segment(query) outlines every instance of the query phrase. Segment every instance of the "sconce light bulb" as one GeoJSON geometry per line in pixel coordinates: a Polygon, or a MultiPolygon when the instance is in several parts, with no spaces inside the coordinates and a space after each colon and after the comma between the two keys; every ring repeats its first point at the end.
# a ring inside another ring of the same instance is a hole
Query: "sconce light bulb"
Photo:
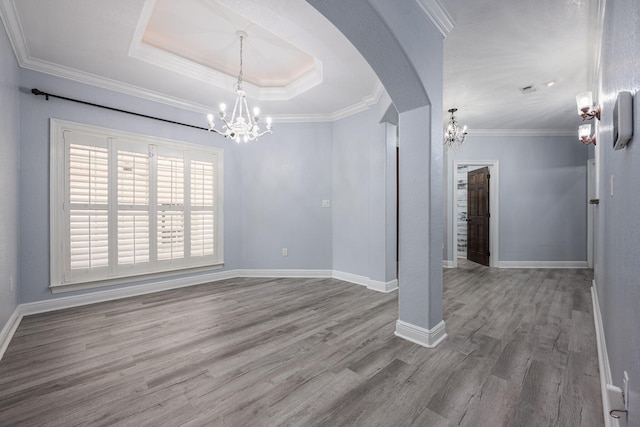
{"type": "Polygon", "coordinates": [[[222,103],[221,103],[219,107],[220,107],[220,111],[223,112],[227,111],[226,110],[226,104],[222,103]]]}
{"type": "Polygon", "coordinates": [[[207,119],[209,123],[212,123],[214,119],[214,118],[213,114],[209,113],[207,116],[207,119]]]}
{"type": "Polygon", "coordinates": [[[260,111],[261,110],[257,107],[254,107],[253,110],[253,115],[257,117],[259,115],[260,111]]]}

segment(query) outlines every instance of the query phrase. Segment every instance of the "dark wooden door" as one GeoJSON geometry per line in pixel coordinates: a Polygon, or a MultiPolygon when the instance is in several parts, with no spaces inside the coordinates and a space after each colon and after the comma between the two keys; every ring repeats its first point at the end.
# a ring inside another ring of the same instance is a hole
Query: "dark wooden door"
{"type": "Polygon", "coordinates": [[[468,190],[467,239],[467,258],[471,261],[484,265],[489,265],[489,220],[490,216],[489,203],[489,182],[490,176],[488,167],[484,167],[473,171],[468,172],[468,190]]]}

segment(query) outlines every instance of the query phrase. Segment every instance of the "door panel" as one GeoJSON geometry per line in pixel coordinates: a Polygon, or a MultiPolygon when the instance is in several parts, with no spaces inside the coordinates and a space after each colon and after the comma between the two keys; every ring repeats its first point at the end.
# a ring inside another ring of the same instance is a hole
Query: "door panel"
{"type": "Polygon", "coordinates": [[[472,261],[484,265],[489,265],[489,220],[490,216],[489,205],[489,182],[490,176],[488,167],[484,167],[473,171],[468,172],[468,206],[467,225],[468,229],[467,234],[468,238],[467,247],[467,258],[472,261]]]}

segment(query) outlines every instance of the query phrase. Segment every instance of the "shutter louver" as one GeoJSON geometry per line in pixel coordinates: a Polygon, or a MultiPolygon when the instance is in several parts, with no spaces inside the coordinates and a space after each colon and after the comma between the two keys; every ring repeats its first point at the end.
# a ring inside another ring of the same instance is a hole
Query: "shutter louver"
{"type": "Polygon", "coordinates": [[[119,150],[118,155],[118,221],[117,225],[118,233],[118,244],[117,248],[119,265],[134,265],[149,262],[150,245],[149,232],[149,153],[144,153],[119,150]]]}
{"type": "Polygon", "coordinates": [[[208,162],[192,160],[190,164],[191,184],[190,188],[191,202],[191,256],[206,256],[214,254],[215,223],[214,212],[213,213],[215,195],[214,191],[215,187],[215,170],[213,162],[208,162]]]}
{"type": "Polygon", "coordinates": [[[69,246],[69,261],[71,270],[89,270],[95,268],[108,266],[108,250],[109,246],[108,225],[108,149],[96,146],[71,143],[69,147],[68,191],[70,204],[69,219],[69,231],[70,235],[69,246]]]}
{"type": "Polygon", "coordinates": [[[184,162],[182,158],[167,156],[158,156],[157,165],[157,197],[158,201],[157,222],[157,254],[158,260],[172,260],[184,258],[184,162]]]}

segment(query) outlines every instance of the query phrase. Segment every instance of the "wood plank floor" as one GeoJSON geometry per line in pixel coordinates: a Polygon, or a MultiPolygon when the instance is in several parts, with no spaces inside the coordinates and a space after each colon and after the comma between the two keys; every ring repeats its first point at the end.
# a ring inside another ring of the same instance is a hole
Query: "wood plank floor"
{"type": "Polygon", "coordinates": [[[498,270],[464,261],[456,270],[445,270],[445,319],[448,337],[437,349],[426,349],[393,336],[397,314],[397,295],[376,293],[365,288],[330,279],[237,279],[44,314],[24,317],[0,364],[0,426],[98,426],[102,425],[197,426],[341,426],[601,426],[603,422],[595,336],[590,295],[591,274],[590,270],[498,270]]]}

